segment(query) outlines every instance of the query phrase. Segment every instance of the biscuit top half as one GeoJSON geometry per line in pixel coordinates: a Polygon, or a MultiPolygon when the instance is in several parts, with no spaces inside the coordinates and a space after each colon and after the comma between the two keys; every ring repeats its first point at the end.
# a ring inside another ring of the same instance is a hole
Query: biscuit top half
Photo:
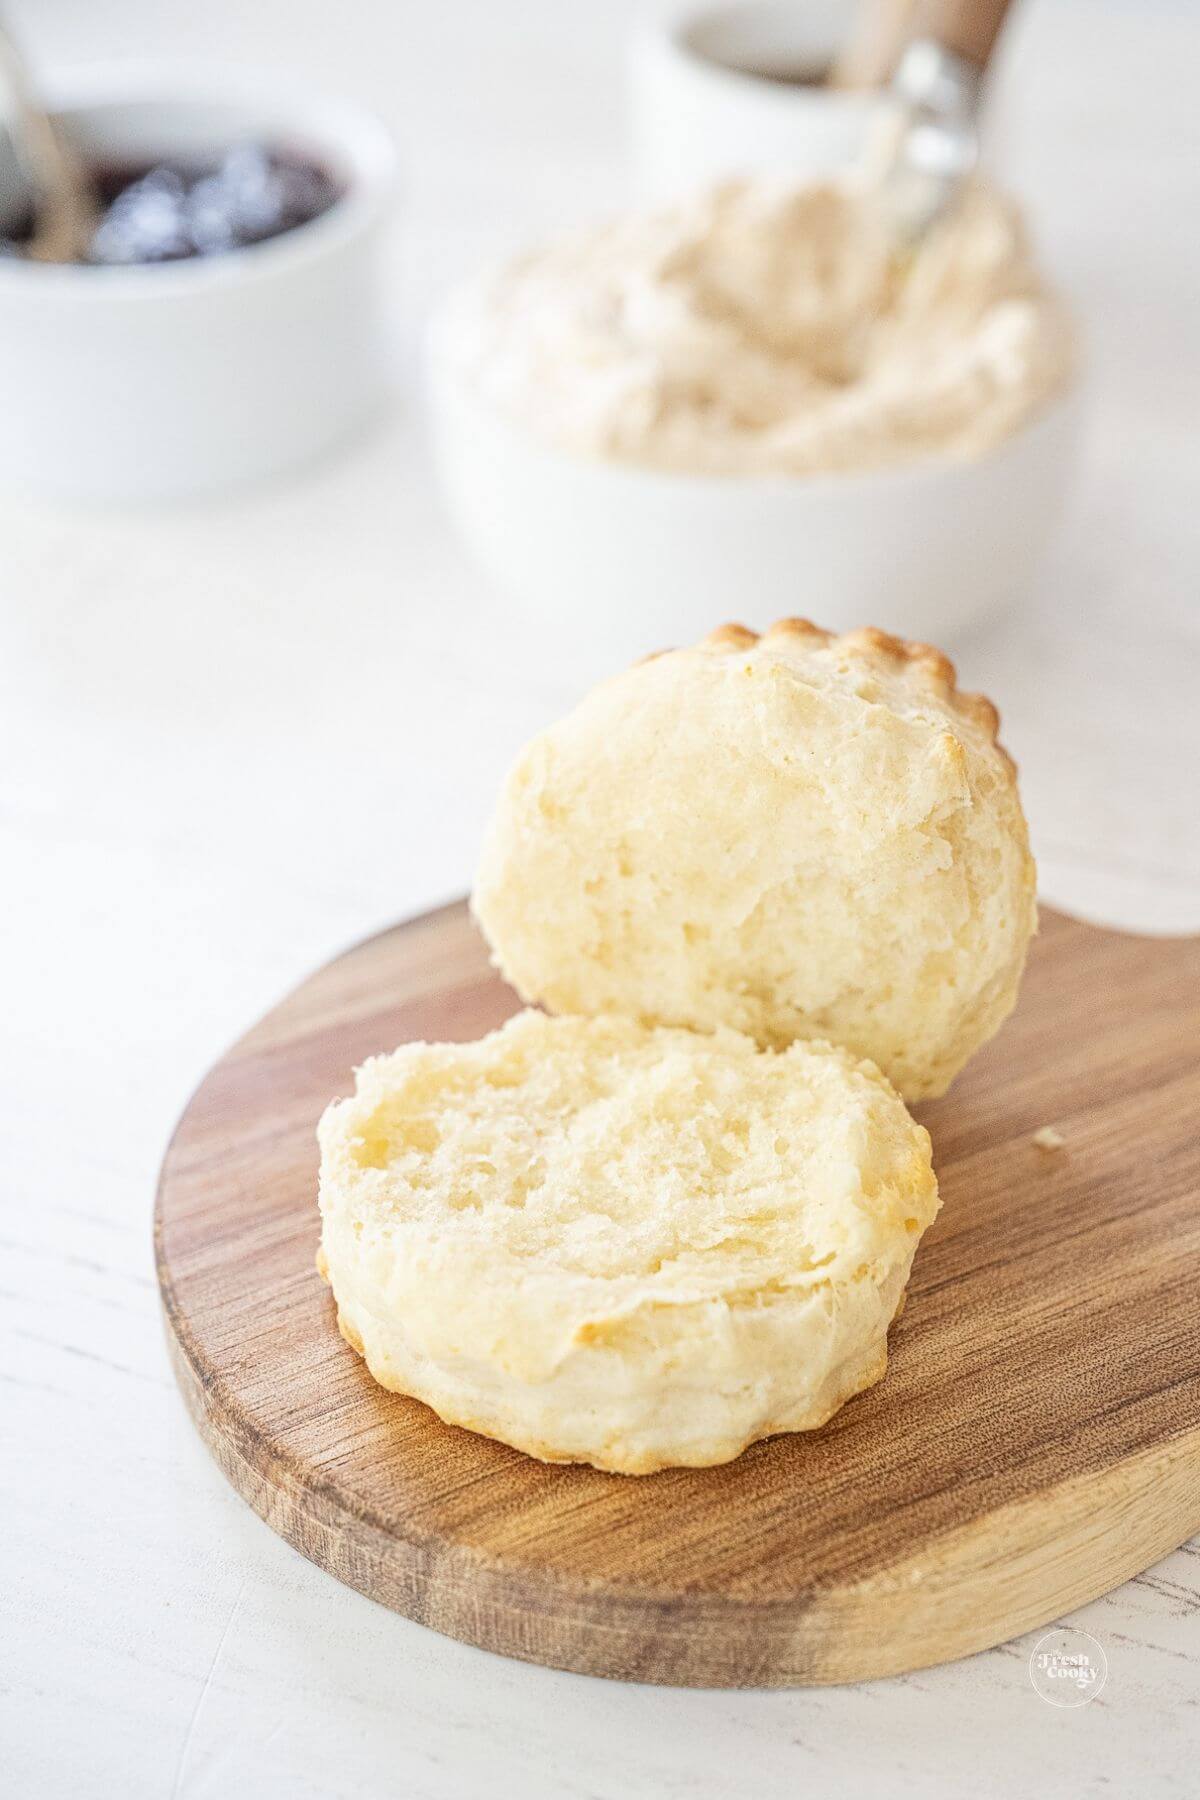
{"type": "Polygon", "coordinates": [[[868,628],[836,635],[791,618],[761,634],[727,624],[692,648],[659,653],[605,682],[524,748],[509,771],[486,837],[472,902],[498,964],[523,997],[559,1012],[625,1014],[645,1022],[711,1030],[724,1024],[778,1048],[798,1038],[827,1039],[877,1063],[908,1100],[937,1095],[1012,1009],[1035,920],[1035,874],[1012,761],[999,743],[997,711],[984,696],[959,691],[953,666],[940,651],[868,628]]]}

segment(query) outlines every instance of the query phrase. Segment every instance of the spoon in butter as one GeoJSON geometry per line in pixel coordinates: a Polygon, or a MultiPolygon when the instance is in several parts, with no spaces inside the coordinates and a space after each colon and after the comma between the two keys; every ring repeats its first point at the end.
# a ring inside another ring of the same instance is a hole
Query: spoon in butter
{"type": "Polygon", "coordinates": [[[872,74],[877,81],[893,68],[884,114],[866,144],[856,178],[878,201],[894,234],[901,261],[910,257],[933,226],[952,209],[975,170],[978,158],[978,118],[986,69],[1012,0],[923,0],[898,7],[895,0],[884,0],[869,13],[865,30],[853,41],[833,78],[841,85],[863,85],[872,74]]]}

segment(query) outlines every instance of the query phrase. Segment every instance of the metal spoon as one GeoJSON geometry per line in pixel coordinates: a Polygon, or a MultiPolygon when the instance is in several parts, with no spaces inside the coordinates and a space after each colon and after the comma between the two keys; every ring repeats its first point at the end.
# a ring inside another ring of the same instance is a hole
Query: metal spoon
{"type": "Polygon", "coordinates": [[[33,223],[31,235],[23,247],[27,259],[50,263],[71,263],[85,261],[99,212],[97,201],[79,158],[65,142],[54,122],[37,102],[23,62],[8,34],[0,27],[0,86],[6,88],[10,103],[9,129],[14,151],[30,190],[33,223]]]}
{"type": "Polygon", "coordinates": [[[854,72],[894,70],[888,92],[892,105],[866,148],[862,172],[892,222],[901,251],[911,252],[935,223],[951,209],[974,170],[978,155],[978,115],[985,71],[1012,0],[919,0],[916,5],[876,0],[874,36],[854,44],[854,72]]]}

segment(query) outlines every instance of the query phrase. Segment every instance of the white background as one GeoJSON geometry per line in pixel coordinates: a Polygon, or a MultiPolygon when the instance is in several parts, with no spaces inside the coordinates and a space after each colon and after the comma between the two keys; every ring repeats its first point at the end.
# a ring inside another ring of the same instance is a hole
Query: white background
{"type": "MultiPolygon", "coordinates": [[[[101,1796],[561,1796],[878,1794],[1194,1793],[1200,1736],[1200,1547],[1193,1545],[1077,1616],[1105,1645],[1112,1673],[1098,1702],[1057,1712],[1032,1692],[1025,1665],[1037,1634],[955,1666],[855,1689],[735,1694],[625,1687],[509,1663],[441,1640],[342,1588],[285,1547],[229,1491],[186,1424],[165,1366],[150,1259],[150,1196],[167,1131],[206,1064],[301,974],[359,936],[466,888],[482,822],[505,758],[575,690],[565,593],[563,645],[531,645],[467,564],[444,526],[427,469],[412,353],[428,303],[458,271],[523,234],[613,205],[624,189],[622,79],[627,0],[244,1],[24,0],[5,9],[46,64],[155,52],[285,65],[374,104],[398,133],[406,176],[395,267],[407,389],[389,426],[294,484],[212,505],[141,514],[65,511],[0,497],[0,832],[3,1197],[0,1504],[0,1787],[17,1796],[101,1796]]],[[[1036,591],[1003,623],[956,647],[964,679],[998,699],[1022,774],[1046,896],[1098,918],[1162,930],[1200,927],[1200,466],[1197,320],[1200,267],[1200,15],[1192,4],[1028,0],[1008,66],[1017,171],[1052,263],[1085,314],[1092,358],[1088,468],[1068,527],[1036,591]]],[[[729,609],[762,625],[745,594],[729,609]]]]}

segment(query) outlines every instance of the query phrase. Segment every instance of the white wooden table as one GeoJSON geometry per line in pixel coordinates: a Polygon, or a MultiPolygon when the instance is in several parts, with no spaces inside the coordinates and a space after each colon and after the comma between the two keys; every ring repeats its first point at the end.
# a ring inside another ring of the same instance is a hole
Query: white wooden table
{"type": "MultiPolygon", "coordinates": [[[[1104,1643],[1111,1675],[1099,1700],[1073,1712],[1047,1706],[1026,1675],[1031,1637],[950,1667],[855,1689],[769,1693],[679,1692],[610,1684],[505,1662],[446,1641],[374,1606],[301,1560],[236,1500],[193,1436],[168,1377],[157,1312],[148,1227],[156,1166],[171,1123],[208,1061],[301,974],[356,937],[463,890],[502,762],[577,686],[570,656],[532,647],[463,559],[438,512],[412,392],[385,431],[289,486],[203,507],[118,515],[0,501],[0,888],[4,904],[0,1110],[4,1146],[0,1464],[0,1787],[22,1797],[280,1796],[717,1796],[1194,1793],[1200,1737],[1200,1543],[1075,1616],[1104,1643]]],[[[1200,451],[1196,298],[1200,264],[1200,16],[1180,4],[1029,0],[1010,68],[1019,172],[1056,266],[1079,299],[1091,330],[1093,412],[1089,462],[1072,520],[1036,592],[1006,621],[956,649],[966,679],[997,697],[1022,774],[1047,898],[1107,921],[1158,929],[1200,929],[1200,451]]],[[[411,353],[428,300],[456,273],[513,236],[611,205],[622,189],[621,59],[628,4],[447,0],[435,5],[277,0],[157,9],[150,0],[25,0],[7,9],[49,64],[130,50],[287,63],[370,101],[395,124],[408,170],[396,313],[411,353]]]]}

